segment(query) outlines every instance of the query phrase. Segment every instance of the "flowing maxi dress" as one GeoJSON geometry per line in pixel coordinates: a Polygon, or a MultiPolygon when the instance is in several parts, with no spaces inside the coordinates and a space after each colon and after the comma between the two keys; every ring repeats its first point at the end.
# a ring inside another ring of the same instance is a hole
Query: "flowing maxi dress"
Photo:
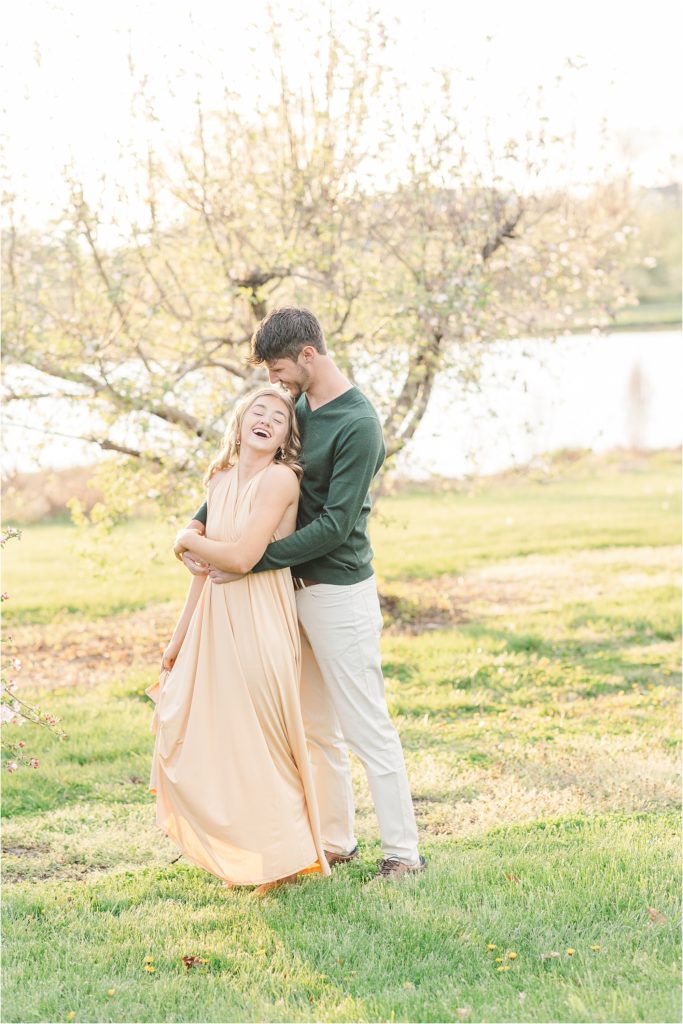
{"type": "MultiPolygon", "coordinates": [[[[231,884],[261,884],[296,873],[330,873],[320,837],[319,817],[300,706],[300,641],[293,585],[289,569],[251,573],[227,585],[205,584],[173,668],[146,692],[156,702],[151,727],[156,736],[149,787],[156,796],[156,822],[188,859],[231,884]]],[[[238,494],[237,469],[216,473],[209,483],[206,537],[213,539],[237,541],[247,525],[264,470],[256,474],[238,494]]]]}

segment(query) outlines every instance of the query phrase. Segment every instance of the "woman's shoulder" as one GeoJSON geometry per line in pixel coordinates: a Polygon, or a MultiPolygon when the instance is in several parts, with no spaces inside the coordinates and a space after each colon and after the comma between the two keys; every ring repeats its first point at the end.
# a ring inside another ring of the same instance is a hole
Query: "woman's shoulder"
{"type": "Polygon", "coordinates": [[[268,468],[264,475],[264,482],[267,486],[298,494],[299,490],[299,478],[293,469],[289,466],[283,463],[273,462],[268,468]]]}
{"type": "Polygon", "coordinates": [[[235,467],[229,466],[215,471],[207,482],[207,491],[211,491],[213,489],[220,483],[226,480],[226,479],[233,471],[235,467]]]}

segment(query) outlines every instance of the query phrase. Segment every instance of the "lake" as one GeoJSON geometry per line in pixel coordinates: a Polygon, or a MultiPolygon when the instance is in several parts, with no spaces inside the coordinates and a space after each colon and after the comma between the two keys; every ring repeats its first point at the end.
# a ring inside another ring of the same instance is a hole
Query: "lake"
{"type": "Polygon", "coordinates": [[[616,333],[606,336],[576,335],[559,338],[556,342],[537,340],[501,342],[491,347],[485,356],[480,388],[476,393],[465,393],[453,379],[443,381],[435,390],[429,410],[397,464],[401,474],[419,479],[435,473],[448,477],[497,472],[515,465],[524,464],[543,452],[566,448],[612,449],[618,447],[658,448],[680,446],[683,379],[683,344],[679,330],[616,333]]]}

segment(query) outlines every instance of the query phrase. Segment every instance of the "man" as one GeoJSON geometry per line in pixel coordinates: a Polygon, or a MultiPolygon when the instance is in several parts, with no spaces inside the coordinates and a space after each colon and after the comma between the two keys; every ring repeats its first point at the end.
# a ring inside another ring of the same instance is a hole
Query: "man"
{"type": "MultiPolygon", "coordinates": [[[[302,462],[304,466],[296,533],[270,544],[254,572],[292,567],[302,638],[301,704],[320,810],[323,842],[329,864],[348,862],[359,855],[353,827],[355,813],[347,746],[358,756],[366,771],[380,829],[383,856],[378,877],[394,880],[424,869],[425,861],[418,852],[416,823],[400,740],[390,720],[385,698],[379,645],[382,623],[367,526],[370,508],[369,487],[385,456],[381,425],[371,402],[340,372],[327,352],[322,329],[312,312],[295,306],[273,310],[261,323],[252,338],[252,362],[266,365],[271,383],[279,383],[294,398],[302,439],[302,462]]],[[[190,524],[197,529],[206,526],[206,504],[190,524]]],[[[182,558],[192,571],[205,571],[187,553],[182,558]]],[[[230,576],[212,570],[212,580],[229,584],[230,576]]]]}

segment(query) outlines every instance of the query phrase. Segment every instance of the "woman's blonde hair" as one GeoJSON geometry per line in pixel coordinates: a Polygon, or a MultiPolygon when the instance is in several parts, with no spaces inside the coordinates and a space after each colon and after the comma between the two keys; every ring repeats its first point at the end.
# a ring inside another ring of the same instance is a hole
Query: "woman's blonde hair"
{"type": "Polygon", "coordinates": [[[300,480],[304,472],[298,461],[301,451],[301,441],[293,403],[290,397],[274,387],[264,386],[248,394],[238,402],[234,409],[225,433],[223,444],[218,454],[209,465],[203,481],[205,487],[217,472],[235,466],[239,458],[240,437],[243,418],[249,408],[260,398],[272,396],[281,400],[288,410],[289,418],[289,429],[283,445],[279,447],[273,461],[290,466],[300,480]]]}

